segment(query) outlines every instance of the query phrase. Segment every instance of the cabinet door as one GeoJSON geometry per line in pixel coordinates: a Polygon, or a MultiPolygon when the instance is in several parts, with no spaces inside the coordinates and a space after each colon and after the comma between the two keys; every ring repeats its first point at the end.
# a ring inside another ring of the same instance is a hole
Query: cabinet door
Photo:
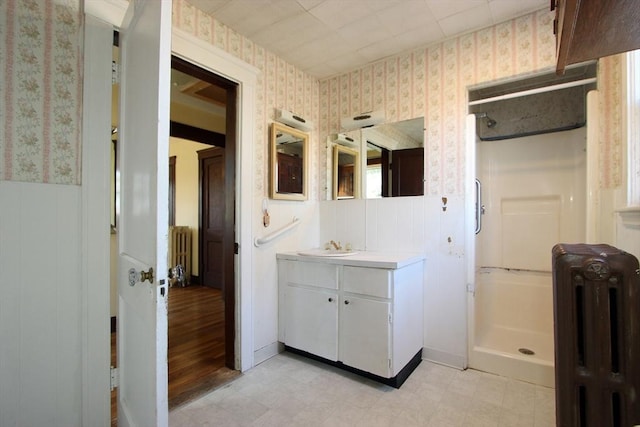
{"type": "Polygon", "coordinates": [[[387,302],[351,296],[346,294],[341,302],[340,307],[341,322],[340,343],[340,360],[345,364],[373,374],[388,378],[390,377],[390,358],[391,329],[390,327],[391,303],[387,302]]]}
{"type": "Polygon", "coordinates": [[[289,346],[333,361],[337,361],[338,301],[336,292],[319,291],[288,285],[285,290],[284,313],[284,343],[289,346]]]}

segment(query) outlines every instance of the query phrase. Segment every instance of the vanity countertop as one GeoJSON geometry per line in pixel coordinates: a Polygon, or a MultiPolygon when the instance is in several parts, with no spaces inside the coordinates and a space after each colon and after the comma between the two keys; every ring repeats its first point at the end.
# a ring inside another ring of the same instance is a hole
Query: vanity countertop
{"type": "Polygon", "coordinates": [[[413,252],[399,252],[357,251],[354,254],[346,256],[324,256],[302,255],[297,251],[295,252],[289,252],[279,253],[276,255],[277,259],[323,263],[364,267],[377,268],[397,269],[425,260],[424,254],[413,252]]]}

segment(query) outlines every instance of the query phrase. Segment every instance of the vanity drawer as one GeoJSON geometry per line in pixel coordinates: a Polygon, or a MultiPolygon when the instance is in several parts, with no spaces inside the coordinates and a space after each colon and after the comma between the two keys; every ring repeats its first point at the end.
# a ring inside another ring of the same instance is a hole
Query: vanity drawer
{"type": "Polygon", "coordinates": [[[289,261],[280,261],[281,273],[285,273],[286,281],[290,283],[301,285],[321,287],[331,289],[338,289],[337,267],[335,265],[311,262],[289,261]]]}
{"type": "Polygon", "coordinates": [[[391,298],[392,294],[391,285],[391,270],[372,268],[368,268],[348,266],[343,266],[343,291],[348,292],[384,298],[391,298]]]}

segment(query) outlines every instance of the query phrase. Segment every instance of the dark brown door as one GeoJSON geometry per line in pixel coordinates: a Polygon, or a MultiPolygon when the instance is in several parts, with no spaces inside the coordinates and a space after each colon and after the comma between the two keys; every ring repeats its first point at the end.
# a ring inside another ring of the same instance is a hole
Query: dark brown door
{"type": "Polygon", "coordinates": [[[175,174],[176,164],[176,156],[171,156],[169,159],[169,225],[174,227],[175,223],[175,190],[176,182],[175,174]]]}
{"type": "Polygon", "coordinates": [[[412,149],[394,150],[392,153],[392,164],[391,168],[392,178],[392,196],[410,196],[423,195],[424,191],[424,149],[421,147],[412,149]]]}
{"type": "Polygon", "coordinates": [[[224,267],[223,262],[224,256],[225,202],[224,149],[215,147],[213,148],[199,151],[198,155],[200,164],[201,186],[202,219],[201,223],[202,231],[202,256],[200,260],[201,285],[224,290],[224,267]]]}

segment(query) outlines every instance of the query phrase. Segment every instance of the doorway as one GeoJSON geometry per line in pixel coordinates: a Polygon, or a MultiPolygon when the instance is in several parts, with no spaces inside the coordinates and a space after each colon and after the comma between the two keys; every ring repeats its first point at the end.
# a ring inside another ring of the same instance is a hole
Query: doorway
{"type": "Polygon", "coordinates": [[[234,270],[235,242],[235,149],[236,105],[237,85],[177,57],[172,57],[172,70],[170,147],[181,146],[175,153],[182,153],[175,160],[176,181],[189,179],[187,174],[197,180],[174,184],[176,207],[176,225],[180,227],[182,221],[189,223],[193,241],[191,251],[193,263],[187,269],[191,274],[171,288],[168,295],[168,330],[169,408],[172,409],[225,383],[240,373],[235,370],[235,274],[234,270]],[[190,206],[180,206],[181,189],[197,196],[190,206]]]}
{"type": "MultiPolygon", "coordinates": [[[[85,372],[103,372],[109,369],[109,340],[112,336],[104,325],[110,314],[113,318],[118,312],[109,312],[109,307],[117,311],[117,295],[109,304],[108,289],[117,283],[116,276],[105,261],[109,256],[109,234],[103,231],[109,228],[108,200],[87,196],[104,192],[104,183],[115,175],[108,165],[109,151],[109,135],[104,135],[104,129],[109,127],[110,105],[117,106],[119,101],[111,99],[113,85],[118,76],[117,69],[109,73],[112,65],[110,43],[114,29],[122,22],[126,7],[120,4],[95,2],[88,6],[86,12],[86,38],[91,47],[85,58],[91,69],[84,77],[84,85],[90,95],[83,105],[83,140],[92,142],[83,145],[83,170],[87,171],[87,178],[83,185],[83,196],[92,215],[88,217],[88,244],[86,254],[90,271],[100,272],[92,278],[92,289],[98,287],[102,292],[88,292],[88,298],[100,316],[89,317],[87,327],[92,332],[86,342],[89,354],[104,355],[89,359],[85,372]],[[96,135],[103,135],[104,144],[96,144],[96,135]]],[[[238,84],[241,89],[238,93],[236,138],[243,143],[237,154],[237,166],[235,220],[238,255],[236,259],[236,301],[235,368],[244,371],[254,366],[253,334],[253,267],[251,260],[253,239],[251,214],[254,171],[250,161],[254,148],[256,136],[256,88],[259,69],[234,57],[220,48],[203,42],[189,33],[174,28],[172,32],[172,52],[238,84]]],[[[91,393],[82,407],[96,419],[108,418],[109,381],[98,375],[89,389],[91,393]]],[[[162,407],[162,400],[166,399],[166,385],[159,384],[157,392],[149,394],[149,400],[155,401],[162,407]]],[[[115,371],[115,379],[128,383],[132,375],[115,371]]],[[[154,381],[149,370],[139,374],[146,381],[154,381]]],[[[155,326],[160,333],[166,330],[166,323],[155,326]]],[[[157,364],[156,374],[162,376],[163,364],[157,364]]],[[[138,348],[142,343],[133,342],[132,346],[138,348]]],[[[117,240],[112,233],[111,240],[117,240]]]]}
{"type": "MultiPolygon", "coordinates": [[[[172,57],[172,75],[179,72],[181,77],[172,80],[172,91],[187,88],[182,103],[187,107],[175,107],[172,99],[170,131],[171,144],[182,145],[176,151],[182,155],[187,153],[194,159],[191,165],[185,164],[185,157],[171,155],[167,160],[169,164],[169,226],[178,225],[185,220],[185,213],[175,206],[185,202],[182,193],[186,185],[176,185],[177,181],[184,180],[184,169],[195,169],[195,180],[187,185],[195,196],[188,210],[194,211],[195,221],[186,220],[188,229],[193,231],[195,245],[191,254],[201,254],[200,236],[203,222],[200,210],[202,206],[201,176],[198,172],[198,150],[207,151],[214,147],[221,155],[222,165],[215,205],[219,214],[220,244],[215,253],[209,253],[200,259],[214,258],[220,266],[220,275],[224,281],[217,290],[205,279],[201,282],[193,264],[184,267],[189,274],[188,279],[171,289],[168,294],[168,396],[170,409],[194,399],[235,378],[239,373],[235,368],[235,285],[234,258],[235,254],[234,197],[235,173],[236,84],[199,68],[183,60],[172,57]],[[206,112],[208,103],[213,103],[215,114],[206,112]],[[188,100],[189,95],[197,101],[190,104],[188,100]]],[[[112,251],[116,248],[117,186],[114,180],[112,227],[112,251]]],[[[117,367],[117,347],[115,327],[111,328],[111,365],[117,367]]],[[[111,425],[117,424],[117,388],[111,392],[111,425]]],[[[112,136],[117,147],[117,107],[112,110],[112,136]]],[[[114,32],[113,61],[118,59],[118,33],[114,32]]],[[[118,85],[112,86],[114,107],[118,105],[118,85]]],[[[114,326],[117,313],[112,313],[112,323],[114,326]]],[[[114,177],[118,166],[114,163],[114,177]]]]}

